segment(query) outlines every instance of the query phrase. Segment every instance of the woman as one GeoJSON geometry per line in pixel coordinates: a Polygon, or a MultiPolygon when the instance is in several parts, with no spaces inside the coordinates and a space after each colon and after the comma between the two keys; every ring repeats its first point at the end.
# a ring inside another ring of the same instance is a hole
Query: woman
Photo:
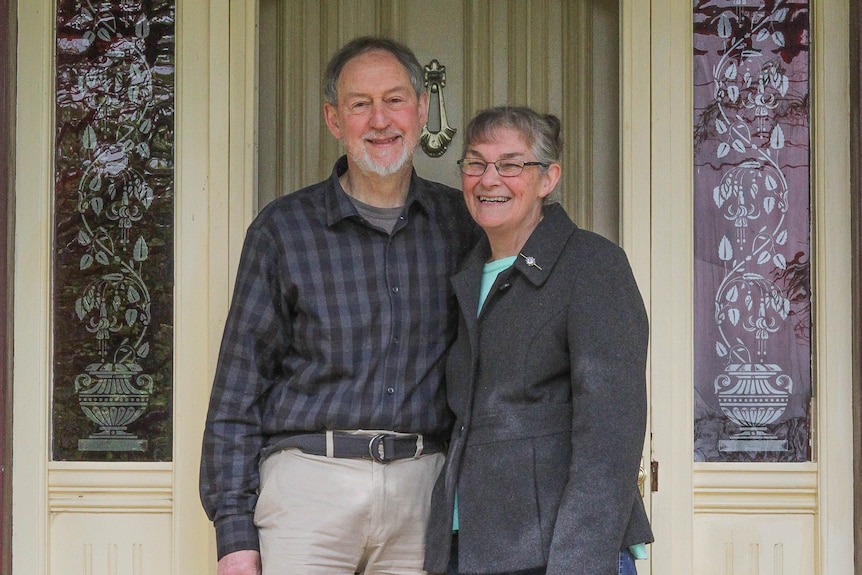
{"type": "Polygon", "coordinates": [[[461,170],[465,201],[472,215],[486,233],[452,281],[460,309],[459,332],[447,362],[448,403],[457,418],[444,470],[435,487],[426,551],[426,570],[445,572],[451,548],[457,547],[458,574],[505,573],[563,575],[606,575],[635,572],[629,546],[652,541],[652,533],[636,485],[646,423],[645,371],[648,327],[644,306],[623,250],[607,240],[575,226],[559,204],[547,201],[561,177],[559,119],[519,107],[498,107],[481,112],[467,125],[461,170]],[[453,522],[458,526],[457,537],[452,538],[453,522]]]}

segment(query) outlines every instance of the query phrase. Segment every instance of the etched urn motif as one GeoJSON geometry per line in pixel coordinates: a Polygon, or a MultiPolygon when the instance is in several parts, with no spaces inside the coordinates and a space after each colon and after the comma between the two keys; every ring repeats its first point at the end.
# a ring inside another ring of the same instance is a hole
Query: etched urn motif
{"type": "Polygon", "coordinates": [[[153,387],[153,378],[142,372],[142,368],[135,362],[120,362],[116,363],[95,363],[88,365],[83,374],[79,374],[74,381],[80,407],[88,419],[100,426],[100,431],[78,441],[78,448],[82,451],[146,451],[147,442],[126,431],[128,425],[137,420],[146,410],[153,387]]]}
{"type": "Polygon", "coordinates": [[[777,364],[759,364],[746,363],[728,365],[723,373],[717,376],[714,383],[719,405],[723,413],[732,421],[740,427],[740,431],[728,440],[720,442],[720,449],[727,451],[782,451],[787,449],[785,440],[778,439],[774,434],[769,433],[768,426],[778,421],[786,409],[793,387],[792,379],[777,364]]]}

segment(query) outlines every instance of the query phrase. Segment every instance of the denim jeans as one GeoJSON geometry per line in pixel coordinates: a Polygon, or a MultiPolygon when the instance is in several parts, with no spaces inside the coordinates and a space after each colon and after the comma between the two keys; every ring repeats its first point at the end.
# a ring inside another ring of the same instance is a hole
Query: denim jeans
{"type": "Polygon", "coordinates": [[[619,575],[637,575],[637,571],[634,557],[630,551],[626,549],[620,552],[619,561],[619,575]]]}

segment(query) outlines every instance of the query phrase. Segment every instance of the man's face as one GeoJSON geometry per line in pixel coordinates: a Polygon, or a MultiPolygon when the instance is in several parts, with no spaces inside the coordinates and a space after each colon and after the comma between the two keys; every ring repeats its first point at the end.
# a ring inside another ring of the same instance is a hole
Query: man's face
{"type": "Polygon", "coordinates": [[[384,51],[370,51],[354,58],[345,65],[338,79],[338,102],[336,106],[326,103],[324,109],[327,126],[336,138],[343,141],[349,160],[360,170],[383,176],[390,175],[411,164],[413,152],[418,143],[421,129],[426,122],[427,108],[427,96],[423,93],[418,98],[410,82],[407,71],[394,56],[384,51]]]}

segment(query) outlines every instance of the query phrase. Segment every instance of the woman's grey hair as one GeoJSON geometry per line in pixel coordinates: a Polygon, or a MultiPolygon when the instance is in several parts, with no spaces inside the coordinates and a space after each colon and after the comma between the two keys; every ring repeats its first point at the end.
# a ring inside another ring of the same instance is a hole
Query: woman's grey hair
{"type": "Polygon", "coordinates": [[[542,114],[530,108],[521,106],[499,106],[480,111],[469,123],[464,132],[464,153],[476,143],[486,143],[496,141],[498,130],[511,129],[521,133],[537,160],[544,163],[559,163],[561,158],[562,144],[560,133],[561,125],[559,118],[551,114],[542,114]]]}
{"type": "Polygon", "coordinates": [[[416,93],[417,97],[424,91],[424,75],[423,70],[412,50],[405,45],[389,38],[369,36],[356,37],[346,44],[332,56],[326,68],[323,89],[325,101],[333,106],[338,104],[337,82],[344,67],[351,59],[372,51],[384,51],[390,53],[403,65],[407,72],[412,86],[416,93]]]}

